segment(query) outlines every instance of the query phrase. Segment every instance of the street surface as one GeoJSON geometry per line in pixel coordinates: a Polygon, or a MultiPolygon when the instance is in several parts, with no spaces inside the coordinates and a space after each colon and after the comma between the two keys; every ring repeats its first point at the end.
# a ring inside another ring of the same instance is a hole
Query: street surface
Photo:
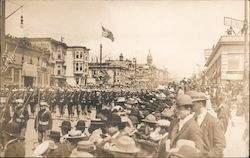
{"type": "MultiPolygon", "coordinates": [[[[246,126],[245,120],[244,120],[243,116],[239,117],[235,116],[236,110],[232,110],[232,115],[233,121],[235,125],[233,127],[231,123],[231,121],[229,124],[226,135],[225,135],[227,143],[226,149],[224,151],[224,156],[227,157],[247,157],[246,154],[246,145],[243,140],[242,137],[244,131],[246,126]]],[[[34,148],[38,145],[37,134],[35,130],[34,129],[34,119],[30,119],[28,122],[26,134],[26,146],[25,144],[26,150],[26,157],[32,157],[34,148]]],[[[59,125],[60,127],[62,120],[59,120],[57,116],[59,116],[58,112],[54,117],[56,118],[53,122],[53,130],[60,131],[59,125]]],[[[93,108],[91,117],[89,118],[94,118],[95,116],[93,115],[95,111],[93,108]]],[[[76,117],[72,124],[72,126],[76,126],[76,117]]],[[[66,116],[65,119],[67,119],[66,116]]],[[[66,115],[67,117],[67,112],[66,115]]]]}

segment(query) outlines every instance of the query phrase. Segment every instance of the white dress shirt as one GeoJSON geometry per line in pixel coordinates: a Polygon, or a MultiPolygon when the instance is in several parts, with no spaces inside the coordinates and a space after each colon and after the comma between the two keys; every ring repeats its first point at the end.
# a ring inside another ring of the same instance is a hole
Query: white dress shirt
{"type": "Polygon", "coordinates": [[[207,113],[207,109],[203,107],[202,109],[201,107],[201,113],[198,115],[197,120],[198,125],[201,126],[202,123],[207,113]]]}

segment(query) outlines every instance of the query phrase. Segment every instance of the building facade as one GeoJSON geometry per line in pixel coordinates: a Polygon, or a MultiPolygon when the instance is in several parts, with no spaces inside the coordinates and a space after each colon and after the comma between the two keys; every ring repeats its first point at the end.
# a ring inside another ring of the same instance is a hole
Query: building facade
{"type": "Polygon", "coordinates": [[[90,49],[85,48],[87,47],[77,46],[67,47],[66,61],[65,64],[67,65],[66,74],[66,82],[71,85],[81,85],[86,86],[87,84],[87,79],[89,75],[89,65],[88,67],[89,59],[89,51],[90,49]]]}
{"type": "Polygon", "coordinates": [[[128,60],[129,59],[124,60],[124,56],[122,54],[119,56],[119,60],[107,60],[103,63],[95,62],[90,63],[89,66],[90,73],[89,76],[89,80],[91,83],[93,80],[96,85],[104,84],[112,86],[118,85],[116,86],[132,86],[130,85],[134,84],[135,76],[135,65],[134,61],[128,60]]]}
{"type": "Polygon", "coordinates": [[[167,77],[168,73],[166,68],[162,69],[158,69],[154,64],[153,66],[153,58],[151,54],[150,49],[147,58],[147,63],[145,64],[138,64],[136,70],[136,80],[137,84],[143,87],[148,88],[155,88],[159,85],[163,85],[163,84],[167,83],[167,77]]]}
{"type": "Polygon", "coordinates": [[[12,62],[8,64],[7,68],[4,72],[4,85],[8,86],[19,87],[29,86],[30,87],[45,87],[50,85],[50,73],[49,60],[48,62],[49,56],[49,52],[45,51],[42,49],[38,47],[32,46],[28,39],[26,38],[18,38],[7,35],[6,38],[6,51],[9,57],[12,56],[14,57],[12,62]]]}
{"type": "Polygon", "coordinates": [[[244,68],[244,37],[242,36],[229,35],[225,36],[221,36],[215,47],[212,50],[211,54],[208,59],[205,65],[206,67],[206,73],[205,71],[207,83],[213,83],[217,84],[222,83],[222,84],[227,82],[228,81],[241,81],[243,80],[244,68]]]}
{"type": "Polygon", "coordinates": [[[64,86],[66,83],[66,76],[65,78],[66,69],[65,58],[66,54],[67,46],[65,43],[58,41],[55,40],[51,38],[29,38],[31,44],[34,46],[42,48],[44,51],[48,51],[49,53],[49,66],[51,67],[50,72],[51,79],[50,81],[50,85],[55,86],[64,86]]]}

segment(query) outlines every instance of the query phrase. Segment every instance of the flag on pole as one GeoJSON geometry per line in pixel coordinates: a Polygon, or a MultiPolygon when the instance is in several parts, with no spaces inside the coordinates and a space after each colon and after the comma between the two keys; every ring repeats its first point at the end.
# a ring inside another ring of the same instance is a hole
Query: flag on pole
{"type": "Polygon", "coordinates": [[[114,41],[113,33],[107,29],[102,26],[102,36],[106,38],[109,38],[113,43],[114,41]]]}
{"type": "Polygon", "coordinates": [[[17,48],[17,45],[12,52],[11,51],[9,55],[9,53],[7,49],[6,48],[5,54],[5,58],[3,66],[5,66],[2,68],[2,72],[6,72],[9,66],[9,64],[10,64],[14,63],[15,59],[15,52],[17,48]]]}

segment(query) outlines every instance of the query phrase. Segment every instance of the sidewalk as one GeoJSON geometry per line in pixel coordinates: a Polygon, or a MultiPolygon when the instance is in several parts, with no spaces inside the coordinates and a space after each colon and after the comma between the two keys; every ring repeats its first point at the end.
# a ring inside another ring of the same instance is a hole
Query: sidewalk
{"type": "Polygon", "coordinates": [[[243,116],[238,117],[238,116],[235,115],[236,111],[237,110],[232,111],[232,119],[235,125],[233,127],[230,120],[227,131],[225,135],[227,144],[226,148],[224,151],[224,156],[227,157],[248,157],[248,155],[246,153],[247,149],[249,149],[249,146],[244,142],[242,137],[243,135],[243,133],[246,127],[246,124],[243,116]]]}

